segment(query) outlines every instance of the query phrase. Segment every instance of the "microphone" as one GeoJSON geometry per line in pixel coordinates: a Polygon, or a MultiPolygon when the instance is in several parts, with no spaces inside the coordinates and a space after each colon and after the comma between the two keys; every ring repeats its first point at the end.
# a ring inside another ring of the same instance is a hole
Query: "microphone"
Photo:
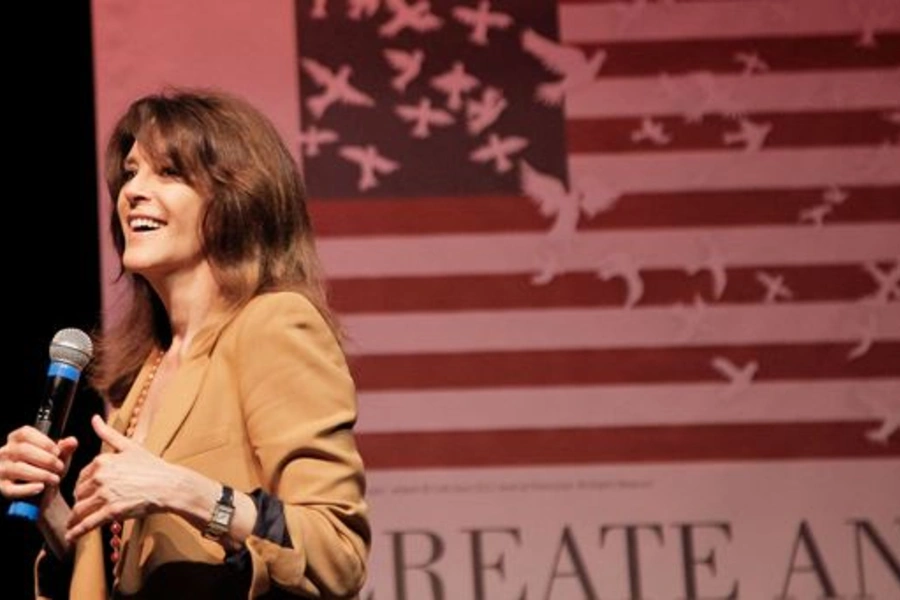
{"type": "MultiPolygon", "coordinates": [[[[89,336],[81,330],[74,328],[60,329],[54,336],[49,347],[50,364],[48,368],[45,392],[38,410],[34,427],[55,441],[61,438],[82,371],[93,357],[93,345],[89,336]]],[[[35,522],[39,516],[41,495],[34,496],[12,502],[7,511],[8,516],[23,518],[35,522]]]]}

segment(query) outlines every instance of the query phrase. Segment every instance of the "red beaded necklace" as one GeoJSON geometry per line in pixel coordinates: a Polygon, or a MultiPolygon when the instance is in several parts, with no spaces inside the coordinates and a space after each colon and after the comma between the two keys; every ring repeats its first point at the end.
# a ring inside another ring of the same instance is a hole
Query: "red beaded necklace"
{"type": "MultiPolygon", "coordinates": [[[[148,395],[149,390],[162,361],[164,354],[161,350],[156,350],[156,355],[141,389],[132,411],[128,424],[124,433],[126,437],[131,438],[134,434],[141,411],[148,395]]],[[[113,563],[117,562],[120,556],[122,524],[120,521],[113,521],[110,526],[110,530],[112,535],[110,540],[111,550],[111,559],[113,563]]]]}

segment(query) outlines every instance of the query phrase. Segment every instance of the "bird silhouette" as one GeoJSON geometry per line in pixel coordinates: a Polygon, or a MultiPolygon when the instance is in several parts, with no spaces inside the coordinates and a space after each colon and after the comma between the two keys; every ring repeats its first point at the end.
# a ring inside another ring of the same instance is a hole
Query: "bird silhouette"
{"type": "Polygon", "coordinates": [[[809,223],[818,226],[823,226],[826,216],[834,211],[834,204],[823,203],[803,209],[799,212],[798,219],[800,223],[809,223]]]}
{"type": "Polygon", "coordinates": [[[589,218],[593,218],[600,214],[612,210],[619,202],[622,196],[622,190],[614,184],[599,178],[595,173],[589,174],[578,174],[574,179],[573,187],[580,192],[580,206],[584,214],[589,218]]]}
{"type": "Polygon", "coordinates": [[[640,127],[631,132],[630,138],[633,143],[638,143],[646,140],[657,146],[668,145],[671,141],[673,137],[665,131],[663,123],[644,116],[641,121],[640,127]]]}
{"type": "Polygon", "coordinates": [[[744,143],[744,150],[750,152],[757,152],[761,150],[772,128],[771,122],[763,123],[755,123],[747,119],[740,119],[738,123],[739,129],[725,132],[722,139],[726,145],[740,143],[744,143]]]}
{"type": "Polygon", "coordinates": [[[307,99],[307,107],[316,119],[320,119],[332,104],[337,103],[365,107],[371,107],[375,105],[374,99],[351,85],[349,80],[353,72],[352,67],[348,65],[342,65],[335,72],[314,59],[305,58],[301,62],[302,68],[312,79],[315,83],[325,89],[319,94],[311,96],[307,99]]]}
{"type": "Polygon", "coordinates": [[[683,269],[690,275],[695,275],[703,271],[708,272],[712,282],[713,298],[717,300],[721,299],[726,289],[728,280],[725,259],[721,251],[707,240],[702,245],[701,253],[697,260],[689,262],[683,269]]]}
{"type": "Polygon", "coordinates": [[[424,33],[440,29],[443,24],[443,20],[431,12],[431,4],[426,0],[422,0],[413,5],[409,5],[403,0],[386,0],[386,7],[393,13],[392,17],[379,28],[379,35],[383,37],[392,38],[398,35],[402,30],[409,29],[418,33],[424,33]]]}
{"type": "Polygon", "coordinates": [[[892,267],[882,270],[876,262],[868,261],[862,264],[863,269],[869,274],[877,286],[877,290],[865,298],[869,303],[878,304],[885,304],[893,300],[900,300],[900,257],[898,257],[892,267]]]}
{"type": "Polygon", "coordinates": [[[630,309],[636,305],[644,295],[645,285],[638,266],[632,256],[624,253],[612,253],[602,258],[597,268],[597,276],[605,282],[614,278],[620,278],[625,282],[626,290],[623,308],[630,309]]]}
{"type": "Polygon", "coordinates": [[[736,52],[733,56],[734,60],[743,66],[742,75],[749,75],[761,73],[769,71],[769,65],[762,60],[757,52],[736,52]]]}
{"type": "Polygon", "coordinates": [[[371,18],[378,10],[380,4],[380,0],[348,0],[347,17],[352,20],[358,21],[364,18],[371,18]]]}
{"type": "Polygon", "coordinates": [[[399,169],[400,164],[381,155],[374,145],[356,146],[352,144],[339,148],[339,155],[349,161],[356,163],[360,169],[360,175],[357,186],[359,191],[365,191],[380,184],[375,174],[389,174],[399,169]]]}
{"type": "Polygon", "coordinates": [[[531,199],[538,208],[541,215],[545,217],[555,217],[555,221],[548,232],[551,237],[570,237],[574,235],[581,211],[580,207],[581,195],[577,190],[567,191],[562,182],[558,179],[536,170],[525,161],[519,161],[520,189],[525,196],[531,199]]]}
{"type": "Polygon", "coordinates": [[[854,346],[847,352],[847,360],[855,360],[867,354],[871,349],[875,342],[876,336],[878,329],[878,317],[876,313],[870,310],[865,310],[861,316],[860,322],[856,323],[854,327],[859,336],[858,340],[854,346]]]}
{"type": "Polygon", "coordinates": [[[784,275],[773,275],[763,271],[757,271],[755,275],[757,281],[765,287],[765,295],[762,301],[767,304],[776,302],[781,299],[788,300],[793,299],[793,292],[784,284],[784,275]]]}
{"type": "Polygon", "coordinates": [[[900,410],[895,409],[893,413],[887,413],[880,415],[881,419],[881,424],[877,427],[866,431],[864,435],[870,441],[882,445],[887,445],[890,439],[900,428],[900,410]]]}
{"type": "Polygon", "coordinates": [[[562,180],[537,170],[525,161],[520,160],[520,190],[536,202],[543,216],[557,216],[557,220],[551,230],[552,235],[570,236],[574,235],[581,212],[592,218],[600,213],[611,209],[616,203],[621,194],[611,188],[602,184],[599,180],[592,176],[583,177],[567,190],[562,180]]]}
{"type": "Polygon", "coordinates": [[[460,110],[463,106],[463,94],[470,92],[480,85],[480,80],[467,72],[463,61],[455,61],[449,70],[432,78],[430,82],[433,88],[443,93],[447,96],[447,107],[454,112],[460,110]]]}
{"type": "Polygon", "coordinates": [[[480,99],[469,99],[466,104],[466,113],[467,131],[472,135],[477,135],[495,123],[503,112],[508,106],[508,102],[504,96],[502,90],[488,85],[483,91],[480,99]]]}
{"type": "Polygon", "coordinates": [[[409,51],[388,48],[383,51],[383,55],[390,67],[396,71],[396,75],[392,78],[391,83],[392,88],[401,93],[405,92],[407,87],[421,72],[425,57],[424,51],[420,49],[416,49],[409,51]]]}
{"type": "Polygon", "coordinates": [[[471,27],[469,39],[472,43],[482,46],[488,45],[488,35],[490,28],[506,29],[514,23],[514,19],[509,14],[491,11],[491,4],[489,0],[480,0],[475,8],[460,6],[453,8],[452,14],[456,20],[463,24],[471,27]]]}
{"type": "Polygon", "coordinates": [[[834,205],[841,205],[847,200],[850,194],[835,185],[831,185],[823,192],[822,199],[829,204],[834,205]]]}
{"type": "Polygon", "coordinates": [[[900,429],[900,397],[893,390],[869,390],[864,394],[859,391],[854,392],[855,399],[864,405],[868,414],[877,418],[879,422],[877,426],[867,429],[864,433],[864,437],[870,442],[881,445],[887,445],[891,443],[891,439],[900,429]]]}
{"type": "Polygon", "coordinates": [[[495,171],[500,174],[508,172],[514,167],[510,157],[528,147],[529,139],[519,136],[512,136],[502,137],[491,132],[486,143],[472,151],[469,156],[472,161],[480,163],[494,162],[495,171]]]}
{"type": "Polygon", "coordinates": [[[531,29],[525,29],[521,35],[521,45],[524,50],[536,58],[545,68],[562,77],[558,82],[540,84],[536,91],[536,99],[545,104],[553,106],[560,104],[566,95],[594,81],[606,58],[606,51],[598,50],[589,57],[579,49],[563,45],[540,35],[531,29]]]}
{"type": "Polygon", "coordinates": [[[422,97],[416,105],[405,104],[399,105],[395,108],[395,112],[402,120],[414,123],[411,135],[416,138],[423,139],[430,136],[432,126],[449,126],[455,122],[453,115],[446,111],[439,109],[432,108],[431,101],[428,97],[422,97]]]}
{"type": "Polygon", "coordinates": [[[743,392],[750,387],[753,379],[758,372],[759,366],[758,361],[749,361],[740,367],[726,357],[716,356],[711,361],[711,366],[720,374],[728,380],[729,384],[725,394],[731,398],[743,392]]]}
{"type": "Polygon", "coordinates": [[[336,131],[325,129],[319,129],[314,125],[310,125],[306,130],[302,131],[299,137],[300,145],[305,156],[312,157],[320,155],[320,147],[325,144],[334,143],[338,141],[339,137],[336,131]]]}

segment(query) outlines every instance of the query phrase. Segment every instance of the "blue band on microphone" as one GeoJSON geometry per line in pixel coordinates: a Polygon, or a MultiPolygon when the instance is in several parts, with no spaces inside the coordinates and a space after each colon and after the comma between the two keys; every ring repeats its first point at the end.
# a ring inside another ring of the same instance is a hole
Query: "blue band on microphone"
{"type": "Polygon", "coordinates": [[[8,509],[8,516],[22,518],[32,521],[37,521],[39,514],[39,507],[23,501],[16,501],[11,503],[8,509]]]}
{"type": "Polygon", "coordinates": [[[59,376],[77,382],[80,377],[80,370],[69,364],[60,362],[51,362],[48,369],[48,376],[59,376]]]}

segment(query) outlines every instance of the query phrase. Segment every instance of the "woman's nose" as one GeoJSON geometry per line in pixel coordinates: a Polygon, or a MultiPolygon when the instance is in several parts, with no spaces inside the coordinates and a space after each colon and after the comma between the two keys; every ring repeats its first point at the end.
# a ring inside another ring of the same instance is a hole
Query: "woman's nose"
{"type": "Polygon", "coordinates": [[[124,197],[131,206],[135,205],[148,197],[149,191],[149,182],[147,177],[140,172],[136,172],[131,178],[126,181],[122,187],[121,192],[124,197]]]}

